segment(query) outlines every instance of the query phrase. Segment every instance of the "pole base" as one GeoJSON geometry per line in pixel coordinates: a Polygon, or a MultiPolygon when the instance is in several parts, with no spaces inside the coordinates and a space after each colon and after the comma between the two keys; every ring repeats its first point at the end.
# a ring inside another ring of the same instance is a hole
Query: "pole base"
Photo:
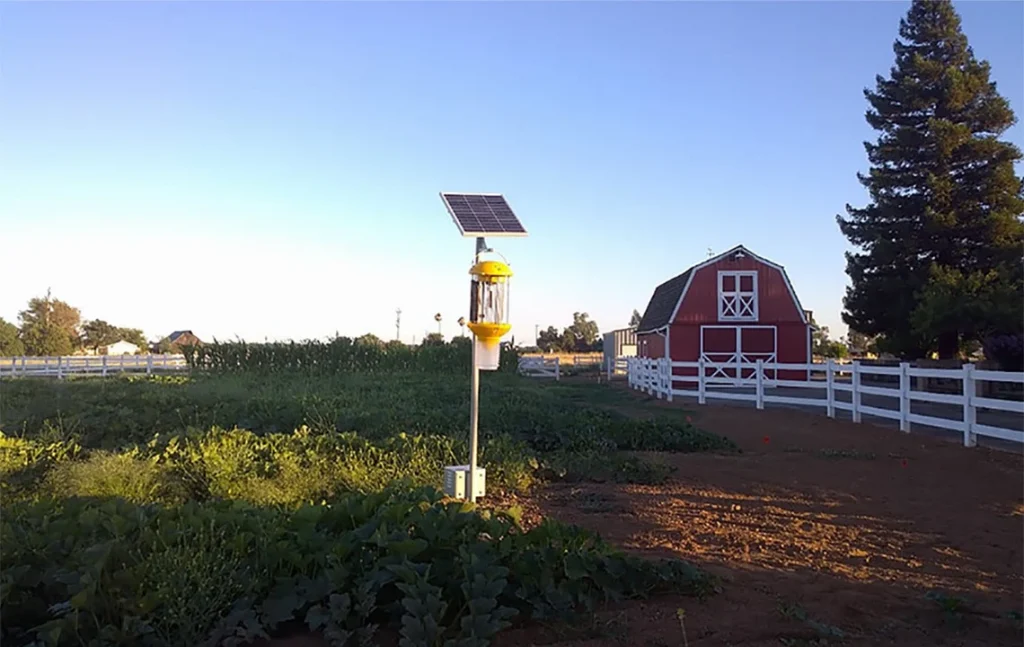
{"type": "MultiPolygon", "coordinates": [[[[443,492],[449,497],[461,499],[471,499],[467,490],[467,482],[470,470],[469,465],[449,466],[444,468],[443,492]]],[[[472,480],[475,497],[485,497],[485,482],[486,476],[484,468],[478,466],[472,480]]]]}

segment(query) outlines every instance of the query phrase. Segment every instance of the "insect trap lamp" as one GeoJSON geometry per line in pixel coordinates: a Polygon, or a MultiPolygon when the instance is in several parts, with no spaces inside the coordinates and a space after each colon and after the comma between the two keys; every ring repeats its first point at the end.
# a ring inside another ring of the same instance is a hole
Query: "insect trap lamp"
{"type": "Polygon", "coordinates": [[[500,365],[500,339],[510,331],[511,325],[507,320],[509,308],[509,283],[512,273],[508,265],[504,262],[493,260],[478,261],[470,270],[471,278],[471,290],[470,313],[468,325],[474,336],[474,359],[475,367],[480,370],[497,370],[500,365]]]}

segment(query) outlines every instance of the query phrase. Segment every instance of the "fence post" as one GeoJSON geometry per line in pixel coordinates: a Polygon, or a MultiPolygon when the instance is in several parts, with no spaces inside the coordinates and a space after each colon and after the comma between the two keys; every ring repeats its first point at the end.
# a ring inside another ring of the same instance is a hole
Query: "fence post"
{"type": "Polygon", "coordinates": [[[664,387],[664,358],[658,358],[654,360],[655,368],[655,376],[656,380],[655,382],[656,396],[659,400],[663,397],[664,387]]]}
{"type": "Polygon", "coordinates": [[[23,376],[26,374],[26,360],[25,356],[21,356],[21,372],[23,376]]]}
{"type": "Polygon", "coordinates": [[[62,358],[58,356],[56,359],[57,359],[57,375],[58,379],[63,379],[62,366],[62,358]]]}
{"type": "Polygon", "coordinates": [[[153,357],[151,354],[147,356],[147,375],[151,375],[152,374],[153,364],[153,357]]]}
{"type": "Polygon", "coordinates": [[[665,389],[667,401],[672,402],[673,400],[673,395],[672,391],[673,387],[672,370],[672,364],[670,359],[666,358],[662,358],[663,366],[663,385],[665,389]]]}
{"type": "Polygon", "coordinates": [[[554,358],[555,362],[555,377],[556,381],[560,381],[560,358],[556,357],[554,358]]]}
{"type": "Polygon", "coordinates": [[[614,358],[608,358],[606,369],[607,382],[611,382],[614,364],[614,358]]]}
{"type": "Polygon", "coordinates": [[[851,398],[852,408],[851,413],[853,422],[857,423],[861,423],[861,415],[860,408],[861,404],[860,381],[861,377],[859,360],[852,361],[851,378],[852,389],[851,392],[851,398]]]}
{"type": "Polygon", "coordinates": [[[963,442],[965,447],[974,447],[977,443],[977,438],[974,432],[974,428],[976,421],[976,409],[973,402],[976,392],[974,373],[975,368],[974,364],[967,364],[963,365],[962,390],[964,400],[963,405],[963,417],[964,427],[963,442]]]}
{"type": "Polygon", "coordinates": [[[756,407],[759,411],[764,409],[764,378],[763,359],[757,359],[755,369],[756,373],[755,377],[756,381],[756,407]]]}
{"type": "Polygon", "coordinates": [[[125,358],[124,354],[120,355],[119,367],[121,372],[124,372],[124,356],[125,358]]]}
{"type": "Polygon", "coordinates": [[[702,405],[706,403],[705,369],[703,356],[698,361],[698,403],[702,405]]]}
{"type": "Polygon", "coordinates": [[[49,372],[49,368],[50,358],[51,357],[47,356],[44,359],[44,374],[48,374],[49,372]]]}
{"type": "Polygon", "coordinates": [[[909,419],[910,409],[910,389],[909,363],[905,362],[900,362],[900,387],[899,408],[900,416],[899,423],[901,432],[910,433],[910,423],[909,419]]]}
{"type": "Polygon", "coordinates": [[[107,376],[107,372],[108,356],[103,354],[102,359],[102,376],[105,377],[107,376]]]}
{"type": "Polygon", "coordinates": [[[828,358],[826,362],[826,409],[828,418],[835,418],[835,392],[834,388],[835,370],[835,363],[833,358],[828,358]]]}

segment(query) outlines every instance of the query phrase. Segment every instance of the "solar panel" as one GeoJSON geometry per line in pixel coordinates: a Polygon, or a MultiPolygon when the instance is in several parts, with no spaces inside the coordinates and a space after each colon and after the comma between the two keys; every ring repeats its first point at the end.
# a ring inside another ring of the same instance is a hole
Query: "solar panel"
{"type": "Polygon", "coordinates": [[[499,236],[526,236],[527,232],[509,206],[502,194],[466,194],[441,192],[441,198],[463,236],[468,237],[499,236]]]}

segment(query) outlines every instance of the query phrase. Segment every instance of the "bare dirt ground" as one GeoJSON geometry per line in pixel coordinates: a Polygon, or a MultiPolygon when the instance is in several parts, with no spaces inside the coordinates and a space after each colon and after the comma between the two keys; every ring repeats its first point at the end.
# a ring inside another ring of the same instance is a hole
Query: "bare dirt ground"
{"type": "MultiPolygon", "coordinates": [[[[505,635],[501,645],[672,646],[685,644],[676,609],[684,608],[688,645],[1024,645],[1019,614],[1024,611],[1022,570],[1024,530],[1024,462],[1021,455],[980,448],[967,449],[947,441],[790,410],[754,410],[724,406],[693,407],[692,418],[699,427],[732,437],[743,449],[741,456],[689,455],[648,455],[677,469],[669,482],[659,486],[616,484],[552,485],[524,498],[502,502],[524,506],[528,520],[545,515],[591,528],[625,549],[650,556],[676,556],[692,561],[724,577],[723,592],[704,603],[682,598],[627,604],[601,612],[581,634],[527,629],[505,635]],[[938,600],[925,597],[930,590],[938,593],[938,600]]],[[[644,407],[672,407],[666,403],[648,402],[644,407]]]]}

